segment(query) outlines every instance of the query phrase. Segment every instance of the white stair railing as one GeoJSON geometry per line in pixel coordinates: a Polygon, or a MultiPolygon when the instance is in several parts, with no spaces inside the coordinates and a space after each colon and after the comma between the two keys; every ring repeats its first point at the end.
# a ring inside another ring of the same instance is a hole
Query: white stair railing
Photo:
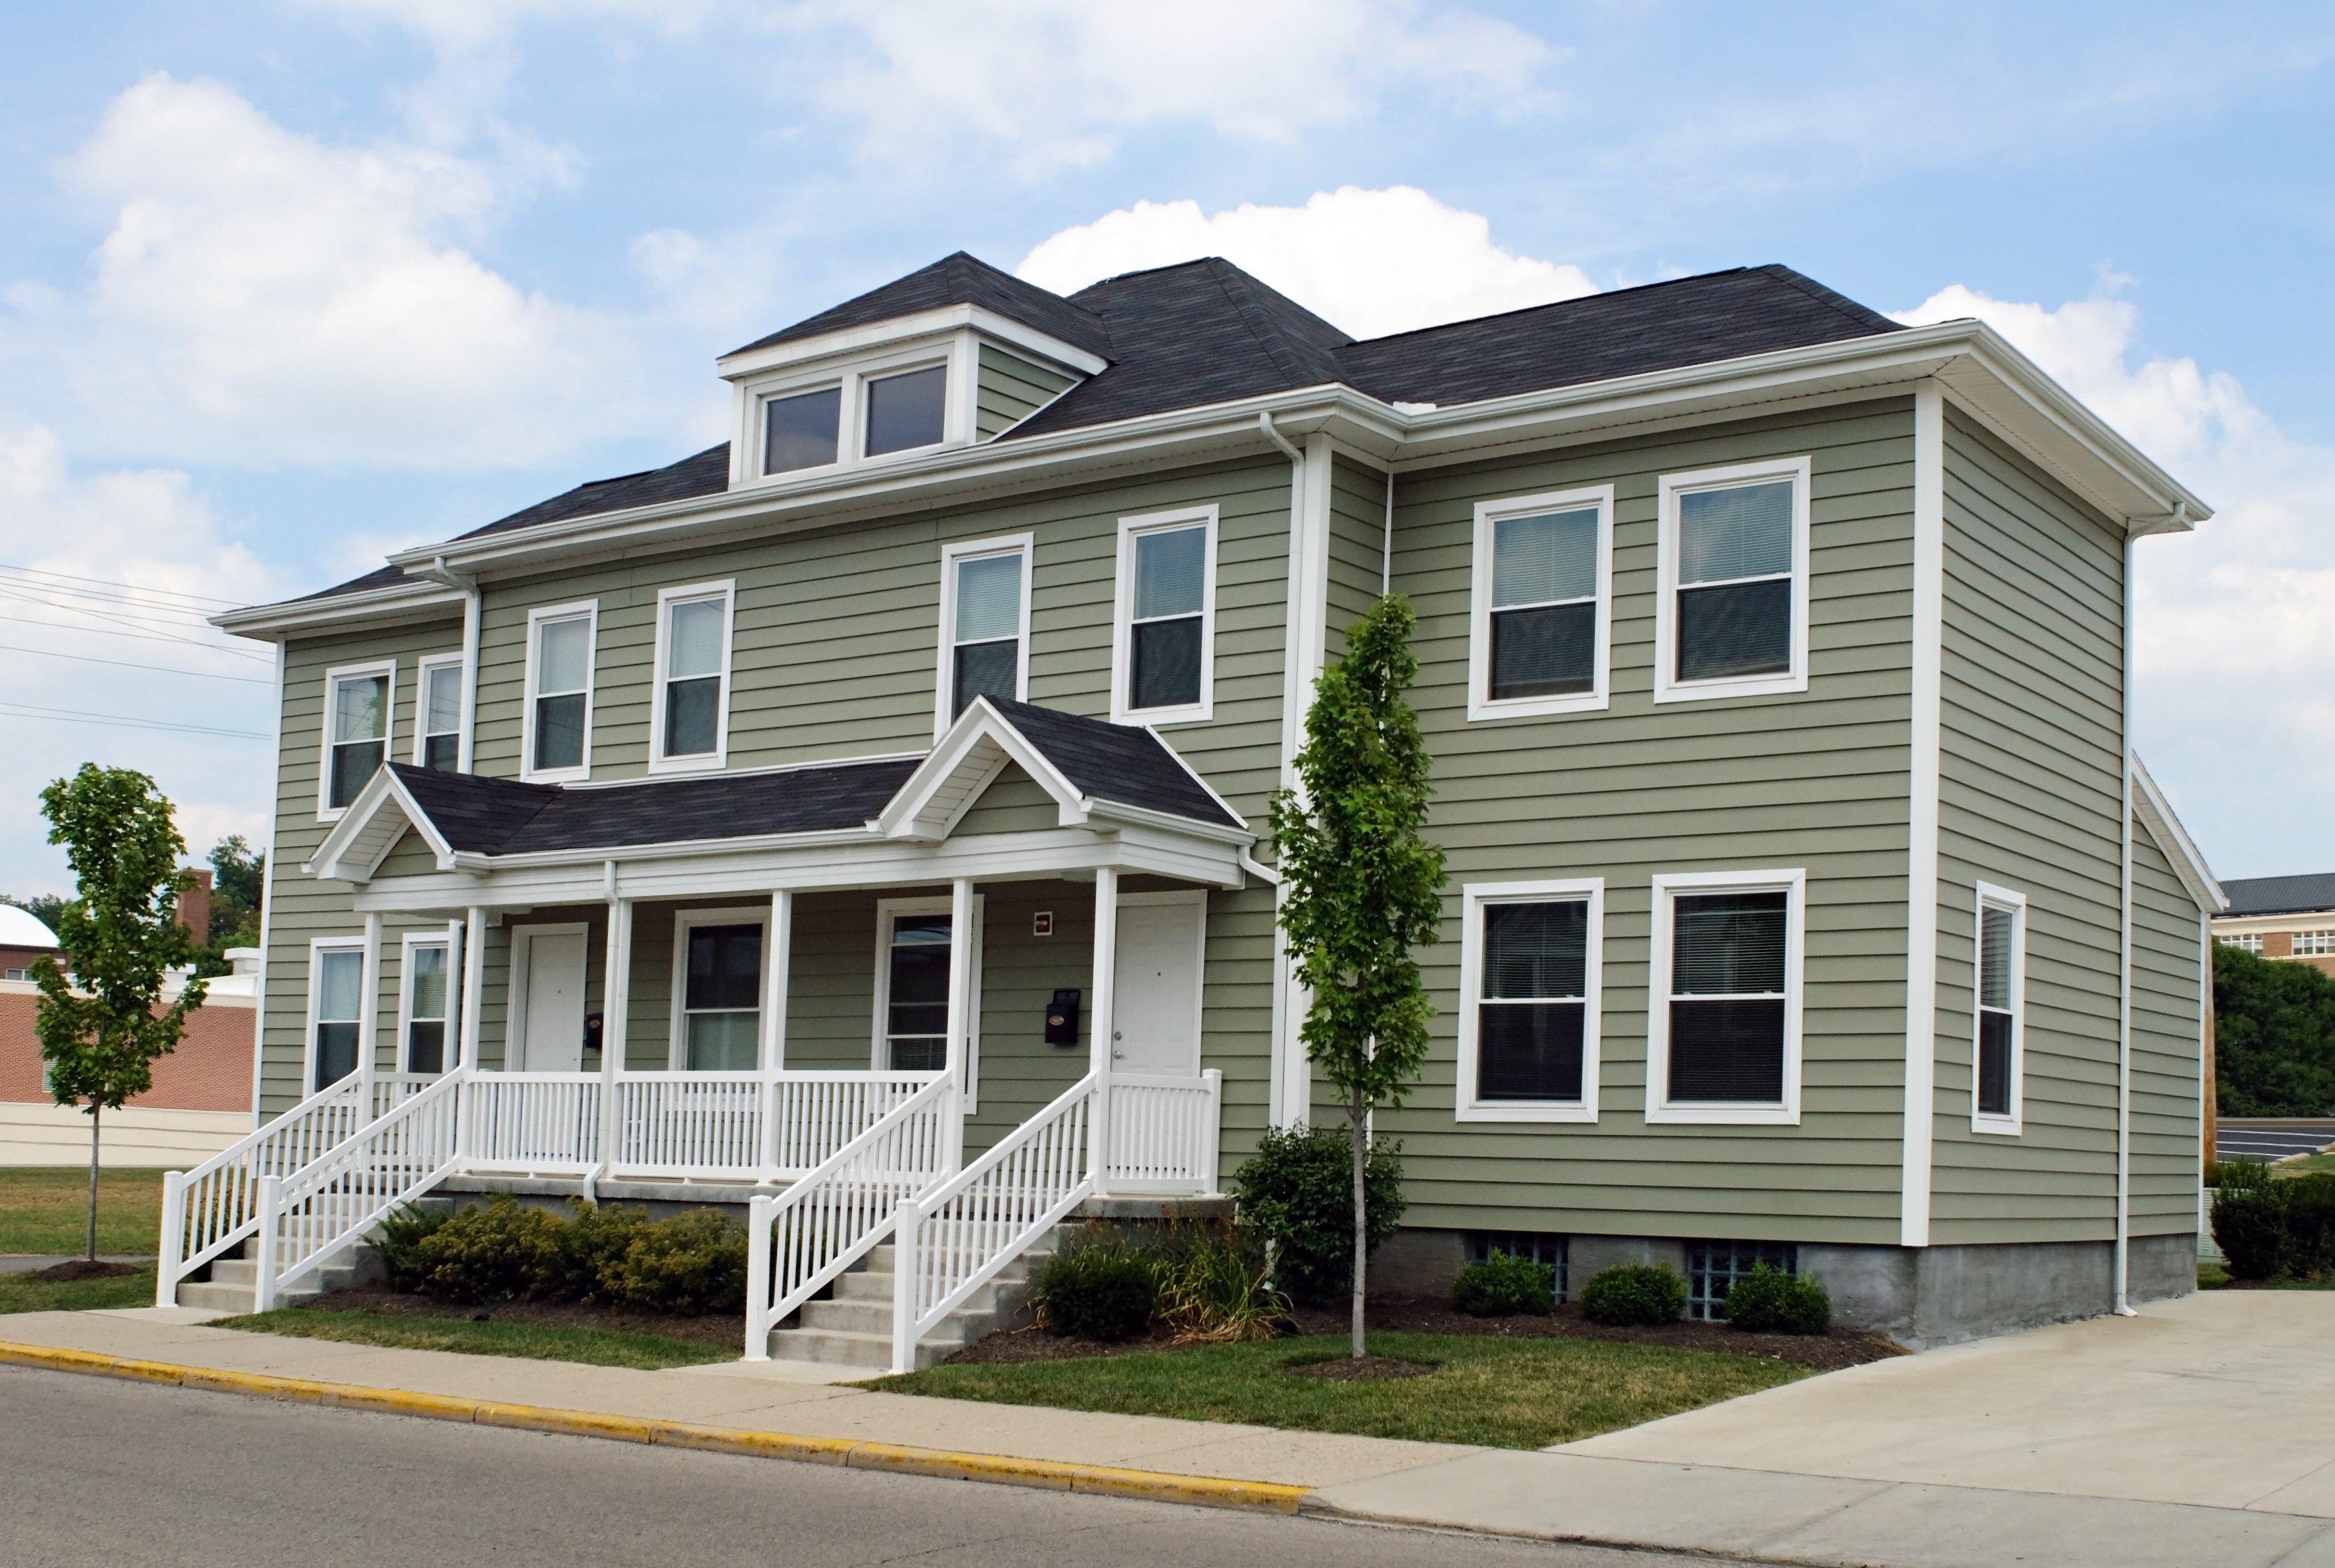
{"type": "Polygon", "coordinates": [[[928,1195],[906,1199],[895,1222],[894,1371],[913,1370],[916,1347],[945,1318],[1095,1191],[1089,1128],[1097,1096],[1097,1079],[1090,1074],[928,1195]]]}
{"type": "Polygon", "coordinates": [[[156,1305],[175,1306],[178,1288],[192,1273],[252,1234],[257,1227],[259,1184],[264,1178],[287,1178],[334,1148],[373,1118],[363,1079],[354,1073],[324,1089],[186,1173],[170,1173],[165,1178],[157,1275],[156,1305]]]}
{"type": "Polygon", "coordinates": [[[465,1168],[524,1172],[530,1175],[589,1175],[600,1162],[602,1079],[597,1073],[570,1072],[502,1073],[472,1072],[464,1092],[459,1155],[465,1168]]]}
{"type": "Polygon", "coordinates": [[[937,1186],[954,1168],[961,1146],[960,1111],[953,1076],[935,1077],[779,1195],[751,1200],[745,1358],[766,1361],[770,1332],[776,1326],[884,1240],[905,1205],[937,1186]]]}
{"type": "Polygon", "coordinates": [[[259,1181],[255,1311],[269,1311],[282,1291],[360,1240],[390,1211],[420,1196],[453,1172],[458,1163],[463,1094],[472,1077],[467,1068],[456,1068],[288,1179],[269,1176],[259,1181]]]}
{"type": "Polygon", "coordinates": [[[1192,1078],[1111,1073],[1108,1082],[1109,1109],[1105,1123],[1107,1145],[1104,1190],[1114,1195],[1137,1192],[1196,1195],[1214,1192],[1216,1184],[1221,1099],[1221,1072],[1212,1069],[1192,1078]]]}

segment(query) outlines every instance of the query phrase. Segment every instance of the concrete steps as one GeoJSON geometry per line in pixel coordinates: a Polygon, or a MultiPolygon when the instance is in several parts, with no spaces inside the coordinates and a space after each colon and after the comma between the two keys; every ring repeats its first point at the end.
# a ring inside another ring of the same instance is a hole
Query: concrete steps
{"type": "MultiPolygon", "coordinates": [[[[830,1298],[808,1302],[791,1324],[772,1333],[769,1349],[773,1359],[882,1371],[890,1369],[893,1342],[896,1249],[888,1243],[872,1250],[861,1264],[837,1279],[830,1298]]],[[[1031,1271],[1080,1228],[1067,1224],[1049,1232],[971,1296],[920,1341],[916,1358],[918,1369],[935,1364],[970,1342],[1024,1320],[1031,1271]]]]}
{"type": "MultiPolygon", "coordinates": [[[[247,1241],[238,1253],[213,1261],[208,1282],[180,1283],[177,1298],[181,1306],[229,1313],[247,1313],[256,1310],[257,1263],[253,1256],[254,1244],[247,1241]]],[[[322,1266],[293,1286],[278,1293],[277,1306],[297,1306],[328,1292],[353,1285],[358,1278],[358,1263],[354,1257],[322,1266]]]]}

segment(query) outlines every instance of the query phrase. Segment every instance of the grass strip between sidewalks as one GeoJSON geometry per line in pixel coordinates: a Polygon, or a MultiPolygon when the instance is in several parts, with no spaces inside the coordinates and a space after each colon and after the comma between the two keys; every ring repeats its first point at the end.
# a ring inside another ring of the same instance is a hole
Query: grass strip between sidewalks
{"type": "Polygon", "coordinates": [[[575,1362],[601,1366],[651,1370],[735,1360],[736,1351],[717,1345],[643,1333],[580,1327],[293,1308],[218,1320],[211,1327],[385,1347],[575,1362]]]}

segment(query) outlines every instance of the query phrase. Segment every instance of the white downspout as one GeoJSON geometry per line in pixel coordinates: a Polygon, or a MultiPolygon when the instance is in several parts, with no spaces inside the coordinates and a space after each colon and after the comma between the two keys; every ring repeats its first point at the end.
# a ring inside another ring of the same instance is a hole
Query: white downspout
{"type": "Polygon", "coordinates": [[[1391,556],[1394,528],[1394,502],[1395,475],[1390,467],[1386,473],[1384,528],[1383,531],[1381,597],[1385,597],[1390,591],[1391,556]]]}
{"type": "Polygon", "coordinates": [[[463,680],[458,745],[458,770],[466,773],[475,771],[473,756],[482,607],[480,588],[475,576],[451,569],[442,556],[434,558],[430,567],[415,569],[413,574],[459,590],[464,596],[462,658],[463,680]]]}
{"type": "Polygon", "coordinates": [[[2136,1315],[2128,1301],[2134,878],[2132,725],[2134,667],[2134,538],[2128,530],[2123,545],[2123,601],[2121,718],[2120,930],[2114,1282],[2114,1313],[2126,1316],[2136,1315]]]}

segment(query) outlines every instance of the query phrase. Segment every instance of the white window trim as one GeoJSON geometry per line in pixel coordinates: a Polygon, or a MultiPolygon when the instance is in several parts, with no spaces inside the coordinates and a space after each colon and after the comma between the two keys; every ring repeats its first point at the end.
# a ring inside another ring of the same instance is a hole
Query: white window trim
{"type": "Polygon", "coordinates": [[[741,386],[739,450],[746,455],[741,472],[733,475],[733,488],[776,484],[922,456],[947,447],[971,444],[974,438],[978,342],[972,331],[960,329],[943,336],[908,341],[839,363],[832,358],[792,366],[746,381],[741,386]],[[943,437],[938,442],[872,456],[865,454],[867,411],[867,382],[937,365],[945,367],[943,437]],[[767,402],[831,387],[839,389],[836,458],[830,461],[766,474],[767,402]]]}
{"type": "Polygon", "coordinates": [[[666,588],[659,593],[656,616],[648,771],[654,773],[683,773],[719,770],[726,766],[729,720],[732,699],[732,652],[735,607],[734,578],[666,588]],[[668,757],[664,752],[671,624],[676,604],[718,598],[722,604],[722,615],[715,744],[712,752],[668,757]]]}
{"type": "Polygon", "coordinates": [[[361,1071],[367,1060],[367,1042],[363,1039],[363,997],[364,938],[361,935],[339,935],[311,938],[309,944],[309,960],[301,1073],[302,1097],[315,1092],[316,1028],[319,1022],[321,958],[326,952],[349,952],[358,955],[361,970],[358,1024],[360,1034],[356,1064],[361,1071]]]}
{"type": "MultiPolygon", "coordinates": [[[[953,914],[953,901],[947,897],[879,899],[874,959],[874,994],[870,1065],[875,1071],[888,1071],[887,1031],[890,973],[889,959],[897,916],[953,914]]],[[[972,964],[963,1090],[963,1112],[968,1116],[978,1110],[978,1097],[983,978],[983,934],[985,927],[985,895],[975,893],[973,901],[973,944],[966,959],[972,964]]],[[[952,930],[953,945],[963,934],[952,930]]]]}
{"type": "Polygon", "coordinates": [[[395,1058],[401,1072],[413,1072],[410,1059],[410,1024],[415,1021],[412,1011],[414,969],[413,955],[417,948],[436,947],[445,950],[447,957],[447,995],[442,1021],[448,1029],[441,1056],[447,1069],[457,1065],[458,1043],[456,1030],[460,982],[455,970],[457,950],[449,929],[405,933],[401,941],[399,992],[395,1058]]]}
{"type": "Polygon", "coordinates": [[[1650,1123],[1697,1125],[1797,1125],[1800,1118],[1800,1083],[1803,1059],[1802,1000],[1805,962],[1806,871],[1800,868],[1655,875],[1652,880],[1647,1022],[1648,1059],[1644,1120],[1650,1123]],[[1787,944],[1785,961],[1783,1098],[1779,1103],[1710,1102],[1670,1102],[1667,1098],[1670,1011],[1675,897],[1681,893],[1775,891],[1787,892],[1787,944]]]}
{"type": "Polygon", "coordinates": [[[1808,681],[1809,650],[1811,459],[1801,456],[1664,475],[1659,480],[1659,528],[1653,699],[1657,703],[1806,692],[1808,681]],[[1680,497],[1688,492],[1780,479],[1795,480],[1792,528],[1792,613],[1790,669],[1780,673],[1681,682],[1675,680],[1680,497]]]}
{"type": "Polygon", "coordinates": [[[779,1065],[761,1060],[768,1038],[761,1014],[768,999],[768,984],[772,959],[770,938],[770,907],[767,902],[761,905],[683,909],[675,913],[668,1039],[668,1066],[673,1071],[687,1070],[686,1001],[688,936],[693,926],[757,925],[762,933],[755,1011],[758,1071],[779,1065]]]}
{"type": "Polygon", "coordinates": [[[1113,618],[1111,721],[1168,725],[1208,721],[1213,713],[1213,653],[1216,625],[1218,507],[1214,504],[1127,517],[1119,518],[1113,618]],[[1134,577],[1138,542],[1145,534],[1174,531],[1197,526],[1205,528],[1198,699],[1196,702],[1140,709],[1132,706],[1132,660],[1134,645],[1134,577]]]}
{"type": "Polygon", "coordinates": [[[958,563],[967,559],[1018,552],[1022,557],[1020,611],[1017,636],[1020,651],[1014,699],[1027,702],[1031,659],[1030,633],[1032,592],[1034,571],[1034,534],[1025,533],[944,545],[942,548],[934,734],[937,740],[953,723],[952,703],[958,563]]]}
{"type": "Polygon", "coordinates": [[[2023,1132],[2024,1014],[2029,903],[2025,894],[1982,881],[1976,883],[1972,925],[1971,1126],[1974,1133],[1996,1136],[2019,1136],[2023,1132]],[[1991,905],[2008,910],[2013,914],[2010,988],[2011,1040],[2010,1057],[2010,1112],[2006,1115],[1982,1115],[1978,1109],[1981,1023],[1980,989],[1983,912],[1991,905]]]}
{"type": "Polygon", "coordinates": [[[1475,508],[1473,566],[1470,605],[1468,720],[1474,721],[1606,710],[1609,704],[1612,591],[1612,561],[1614,487],[1607,485],[1479,502],[1475,508]],[[1502,520],[1594,505],[1598,512],[1593,687],[1590,692],[1497,700],[1489,696],[1496,526],[1502,520]]]}
{"type": "MultiPolygon", "coordinates": [[[[418,660],[415,687],[415,714],[411,760],[415,767],[424,766],[426,741],[431,732],[426,730],[431,674],[436,670],[449,668],[461,673],[465,662],[464,653],[457,651],[424,656],[418,660]]],[[[450,733],[455,737],[459,771],[461,723],[459,709],[453,731],[433,733],[450,733]]]]}
{"type": "Polygon", "coordinates": [[[344,679],[386,674],[388,678],[383,708],[384,732],[382,739],[383,764],[392,760],[396,693],[396,662],[392,659],[330,667],[324,675],[317,792],[317,819],[321,822],[336,822],[345,812],[346,807],[333,807],[330,802],[332,763],[335,714],[334,704],[337,684],[344,679]]]}
{"type": "Polygon", "coordinates": [[[531,608],[527,624],[526,662],[519,778],[526,782],[573,782],[589,779],[596,689],[597,599],[531,608]],[[576,767],[538,770],[533,765],[539,666],[540,626],[547,621],[585,617],[587,626],[587,653],[581,760],[576,767]]]}
{"type": "Polygon", "coordinates": [[[1458,1026],[1458,1076],[1455,1088],[1455,1119],[1463,1122],[1507,1123],[1594,1123],[1597,1120],[1601,1052],[1602,936],[1604,882],[1600,878],[1470,884],[1463,886],[1460,1002],[1458,1026]],[[1575,901],[1586,903],[1586,939],[1583,1025],[1582,1099],[1578,1101],[1480,1101],[1477,1098],[1485,908],[1490,905],[1575,901]]]}

